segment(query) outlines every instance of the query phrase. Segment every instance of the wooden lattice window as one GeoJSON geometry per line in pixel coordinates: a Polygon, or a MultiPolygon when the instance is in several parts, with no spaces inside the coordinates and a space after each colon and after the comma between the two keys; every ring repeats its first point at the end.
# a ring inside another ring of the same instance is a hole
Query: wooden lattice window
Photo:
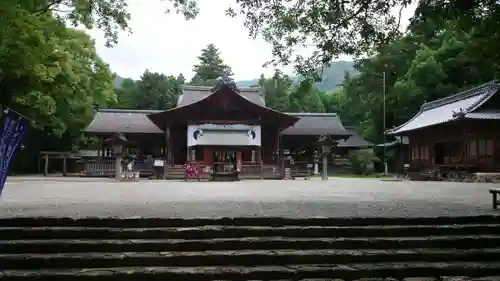
{"type": "Polygon", "coordinates": [[[424,160],[428,160],[429,158],[429,151],[427,146],[420,146],[420,152],[419,159],[424,160]]]}
{"type": "Polygon", "coordinates": [[[424,159],[429,160],[430,156],[429,154],[429,150],[427,146],[424,146],[424,159]]]}
{"type": "Polygon", "coordinates": [[[492,140],[488,140],[480,139],[482,140],[478,140],[478,155],[481,156],[492,156],[493,154],[493,142],[492,140]]]}
{"type": "Polygon", "coordinates": [[[489,156],[493,156],[494,154],[494,144],[493,140],[486,140],[486,155],[489,156]]]}
{"type": "Polygon", "coordinates": [[[477,156],[477,144],[476,140],[469,140],[469,156],[473,156],[473,157],[477,156]]]}
{"type": "Polygon", "coordinates": [[[418,147],[412,147],[411,150],[411,159],[414,160],[418,159],[418,147]]]}

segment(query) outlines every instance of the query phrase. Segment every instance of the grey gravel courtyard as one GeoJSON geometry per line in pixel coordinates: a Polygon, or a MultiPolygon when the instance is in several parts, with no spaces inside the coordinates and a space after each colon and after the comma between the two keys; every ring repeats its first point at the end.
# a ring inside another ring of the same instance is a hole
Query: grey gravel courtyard
{"type": "Polygon", "coordinates": [[[9,179],[0,200],[0,217],[38,216],[71,217],[208,217],[267,216],[296,217],[371,217],[375,216],[392,217],[452,216],[486,214],[500,214],[492,209],[488,188],[499,186],[492,184],[437,182],[382,181],[378,179],[355,179],[333,178],[328,181],[322,181],[318,179],[289,181],[263,181],[259,180],[236,182],[200,182],[164,181],[114,182],[108,179],[54,178],[13,178],[9,179]]]}

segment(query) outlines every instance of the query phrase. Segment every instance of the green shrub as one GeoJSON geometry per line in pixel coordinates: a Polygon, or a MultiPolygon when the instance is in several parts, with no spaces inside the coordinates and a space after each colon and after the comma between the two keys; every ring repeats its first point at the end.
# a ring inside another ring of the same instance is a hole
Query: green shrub
{"type": "Polygon", "coordinates": [[[348,159],[350,163],[352,168],[352,172],[355,174],[362,175],[370,174],[374,172],[374,162],[380,162],[380,160],[375,154],[372,149],[363,149],[361,150],[353,150],[348,153],[348,159]]]}

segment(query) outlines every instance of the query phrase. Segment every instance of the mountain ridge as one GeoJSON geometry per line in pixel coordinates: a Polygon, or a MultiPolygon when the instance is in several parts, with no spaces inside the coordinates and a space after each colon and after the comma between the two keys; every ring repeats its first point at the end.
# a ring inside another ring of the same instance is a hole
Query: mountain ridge
{"type": "MultiPolygon", "coordinates": [[[[358,73],[354,67],[354,61],[335,61],[330,64],[330,66],[324,68],[321,76],[322,80],[314,84],[317,89],[326,92],[332,91],[340,87],[344,79],[345,73],[348,73],[352,75],[356,75],[358,73]]],[[[250,87],[258,85],[258,78],[254,79],[246,80],[240,80],[236,81],[237,86],[242,87],[250,87]]],[[[124,78],[115,73],[114,83],[115,87],[119,88],[123,82],[124,78]]],[[[299,81],[301,77],[297,76],[293,76],[292,79],[295,81],[299,81]]]]}

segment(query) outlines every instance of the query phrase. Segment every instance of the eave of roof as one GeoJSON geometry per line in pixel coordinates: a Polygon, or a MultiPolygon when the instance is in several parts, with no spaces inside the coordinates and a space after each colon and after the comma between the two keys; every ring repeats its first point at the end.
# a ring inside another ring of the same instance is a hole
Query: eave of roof
{"type": "Polygon", "coordinates": [[[119,109],[99,109],[94,115],[93,119],[84,131],[85,132],[99,134],[122,133],[136,133],[157,134],[161,134],[164,132],[150,121],[146,114],[162,112],[158,110],[141,110],[119,109]]]}
{"type": "Polygon", "coordinates": [[[325,134],[332,136],[348,137],[352,135],[352,133],[346,130],[343,125],[339,117],[336,113],[287,113],[288,115],[300,118],[294,125],[287,128],[281,132],[282,135],[286,135],[319,136],[325,134]]]}
{"type": "Polygon", "coordinates": [[[385,134],[396,135],[401,134],[420,129],[457,120],[463,117],[467,118],[467,115],[478,108],[492,97],[499,90],[499,85],[494,82],[490,82],[457,94],[434,101],[423,104],[419,112],[413,116],[410,120],[403,124],[394,128],[387,130],[385,134]]]}
{"type": "Polygon", "coordinates": [[[486,110],[482,111],[476,111],[465,114],[465,118],[467,119],[484,120],[500,120],[500,110],[486,110]]]}
{"type": "Polygon", "coordinates": [[[371,142],[367,141],[360,136],[355,130],[354,128],[350,127],[346,127],[346,130],[351,133],[351,135],[348,139],[344,140],[344,139],[340,140],[337,147],[356,148],[365,148],[372,147],[375,145],[371,142]]]}

